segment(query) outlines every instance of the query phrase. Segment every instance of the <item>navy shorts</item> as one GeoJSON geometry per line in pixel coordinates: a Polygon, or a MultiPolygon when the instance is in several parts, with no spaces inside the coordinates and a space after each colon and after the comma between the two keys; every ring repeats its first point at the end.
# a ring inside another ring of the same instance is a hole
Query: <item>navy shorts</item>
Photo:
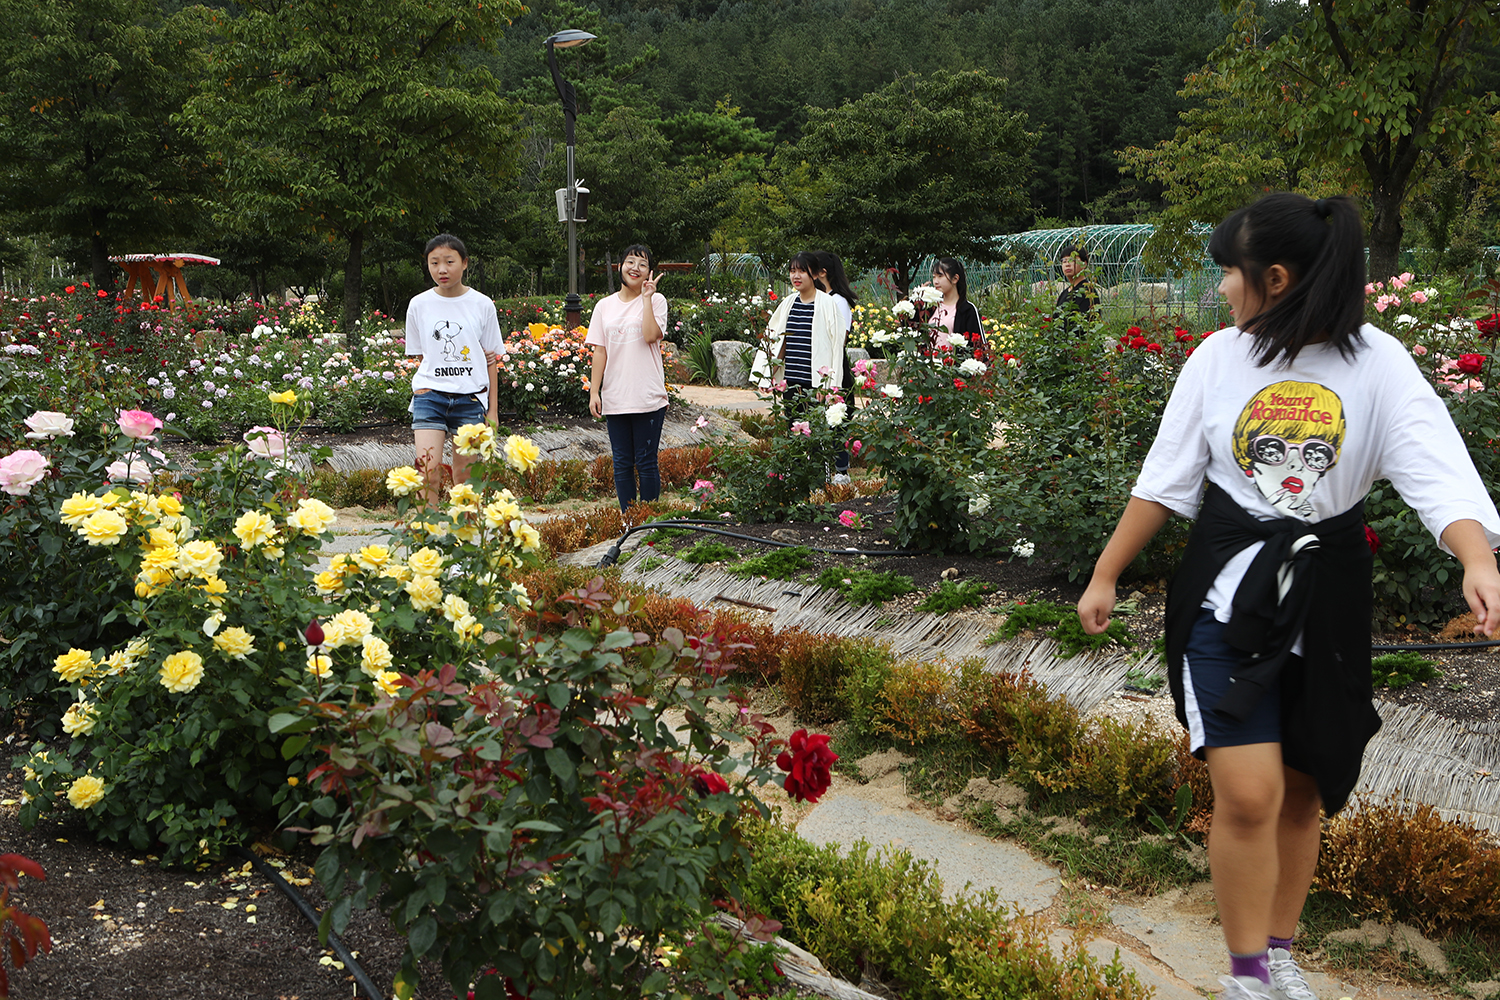
{"type": "Polygon", "coordinates": [[[1264,743],[1281,743],[1280,680],[1274,681],[1262,697],[1249,718],[1243,721],[1213,709],[1230,686],[1230,677],[1244,656],[1221,638],[1227,624],[1217,621],[1212,610],[1200,609],[1189,638],[1183,661],[1185,708],[1193,751],[1203,747],[1222,747],[1264,743]]]}
{"type": "Polygon", "coordinates": [[[455,394],[431,390],[413,395],[411,408],[414,430],[441,430],[453,434],[463,425],[483,423],[486,417],[486,409],[478,394],[455,394]]]}

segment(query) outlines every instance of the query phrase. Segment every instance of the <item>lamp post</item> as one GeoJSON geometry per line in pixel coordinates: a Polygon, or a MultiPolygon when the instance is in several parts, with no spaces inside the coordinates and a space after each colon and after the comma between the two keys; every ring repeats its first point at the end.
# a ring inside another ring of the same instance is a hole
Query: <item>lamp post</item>
{"type": "Polygon", "coordinates": [[[559,72],[554,49],[575,47],[594,40],[597,36],[582,30],[564,29],[546,39],[548,65],[557,91],[562,103],[565,120],[567,186],[563,198],[563,212],[567,226],[569,287],[565,304],[566,324],[570,330],[581,324],[581,300],[578,293],[577,257],[577,237],[576,232],[578,189],[575,174],[575,124],[577,112],[576,90],[572,83],[564,80],[559,72]]]}

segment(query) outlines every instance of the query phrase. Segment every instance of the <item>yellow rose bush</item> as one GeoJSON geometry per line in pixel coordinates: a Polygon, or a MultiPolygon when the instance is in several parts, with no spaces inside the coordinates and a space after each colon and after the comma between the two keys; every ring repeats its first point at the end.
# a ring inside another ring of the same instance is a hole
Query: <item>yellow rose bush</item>
{"type": "Polygon", "coordinates": [[[514,504],[508,493],[462,486],[442,509],[408,520],[409,498],[399,502],[400,527],[387,540],[327,559],[320,554],[338,520],[335,510],[303,493],[287,461],[237,444],[202,461],[186,501],[145,484],[101,488],[61,497],[49,508],[61,562],[108,551],[96,568],[113,598],[94,614],[125,626],[111,642],[74,643],[52,651],[43,671],[46,687],[58,693],[54,729],[70,737],[67,754],[21,756],[28,775],[22,819],[29,824],[50,810],[77,809],[99,837],[161,848],[165,864],[199,860],[274,823],[279,809],[293,809],[317,797],[304,780],[314,755],[305,735],[286,723],[286,706],[306,697],[320,704],[372,704],[401,690],[401,677],[447,663],[466,673],[483,669],[488,655],[485,635],[514,629],[507,612],[522,599],[512,591],[508,570],[524,565],[538,544],[523,516],[499,525],[484,517],[486,506],[514,504]]]}

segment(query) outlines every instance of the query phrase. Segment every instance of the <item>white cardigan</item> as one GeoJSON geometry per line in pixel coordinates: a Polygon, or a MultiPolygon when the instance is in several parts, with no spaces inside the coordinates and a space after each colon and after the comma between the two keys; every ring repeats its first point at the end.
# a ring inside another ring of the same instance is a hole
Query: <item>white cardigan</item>
{"type": "MultiPolygon", "coordinates": [[[[844,346],[845,334],[836,304],[832,296],[818,289],[815,293],[811,341],[812,355],[811,363],[815,387],[838,389],[842,384],[845,358],[844,346]],[[817,373],[826,366],[830,373],[824,381],[817,373]]],[[[767,329],[768,350],[772,358],[781,354],[790,309],[799,296],[794,292],[784,297],[771,317],[767,329]]],[[[758,351],[752,364],[751,377],[764,389],[771,383],[771,368],[766,351],[758,351]]]]}

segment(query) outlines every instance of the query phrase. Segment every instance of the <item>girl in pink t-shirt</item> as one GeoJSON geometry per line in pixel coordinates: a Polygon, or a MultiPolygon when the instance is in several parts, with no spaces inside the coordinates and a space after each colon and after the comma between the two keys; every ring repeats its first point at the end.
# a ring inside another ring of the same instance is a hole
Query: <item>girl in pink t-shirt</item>
{"type": "Polygon", "coordinates": [[[660,436],[668,400],[660,345],[667,322],[667,299],[656,291],[658,276],[654,271],[654,259],[647,247],[638,244],[627,247],[622,255],[620,291],[597,302],[590,319],[586,343],[594,347],[590,388],[590,412],[596,417],[604,416],[610,437],[617,498],[623,511],[638,497],[643,501],[655,501],[660,495],[658,456],[660,436]]]}

